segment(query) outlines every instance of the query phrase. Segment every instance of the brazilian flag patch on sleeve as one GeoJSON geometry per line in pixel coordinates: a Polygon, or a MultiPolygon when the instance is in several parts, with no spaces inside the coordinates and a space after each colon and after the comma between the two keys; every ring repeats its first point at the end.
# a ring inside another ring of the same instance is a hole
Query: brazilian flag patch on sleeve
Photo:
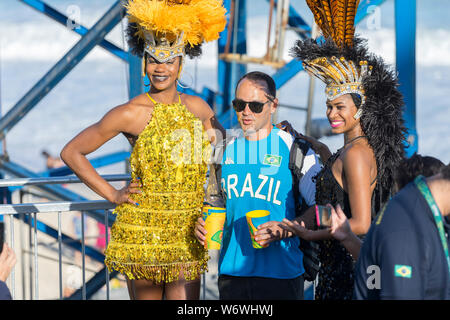
{"type": "Polygon", "coordinates": [[[412,274],[412,267],[407,265],[395,265],[395,275],[396,277],[407,278],[411,278],[412,274]]]}

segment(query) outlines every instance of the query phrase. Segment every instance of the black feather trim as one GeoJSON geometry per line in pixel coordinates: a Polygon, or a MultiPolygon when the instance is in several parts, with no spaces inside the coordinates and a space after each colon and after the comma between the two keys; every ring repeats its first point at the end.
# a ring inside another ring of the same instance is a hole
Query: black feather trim
{"type": "Polygon", "coordinates": [[[191,59],[201,56],[202,52],[202,44],[198,44],[191,47],[189,44],[185,46],[185,51],[187,56],[188,55],[191,59]]]}
{"type": "Polygon", "coordinates": [[[138,30],[138,25],[135,23],[128,23],[128,25],[126,31],[127,41],[129,48],[132,53],[140,58],[142,58],[144,53],[145,41],[141,38],[136,35],[136,33],[138,30]]]}

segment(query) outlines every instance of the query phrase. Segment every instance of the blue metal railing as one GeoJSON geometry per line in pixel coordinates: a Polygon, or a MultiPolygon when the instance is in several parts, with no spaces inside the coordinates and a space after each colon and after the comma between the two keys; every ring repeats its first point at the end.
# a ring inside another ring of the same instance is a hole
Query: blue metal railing
{"type": "MultiPolygon", "coordinates": [[[[95,248],[85,244],[84,225],[84,212],[95,211],[103,215],[102,223],[106,226],[110,224],[110,211],[116,205],[104,200],[85,200],[83,201],[59,201],[39,203],[30,203],[10,204],[0,205],[0,216],[7,215],[11,217],[9,230],[11,247],[14,248],[14,218],[22,221],[26,224],[31,226],[33,230],[34,284],[33,290],[34,294],[30,293],[30,297],[34,299],[39,299],[38,262],[38,249],[37,232],[39,231],[58,241],[59,255],[59,276],[60,298],[62,300],[62,261],[61,256],[62,244],[75,250],[82,252],[83,272],[83,286],[67,299],[90,299],[94,293],[104,286],[107,285],[107,299],[109,299],[109,279],[117,276],[117,272],[110,273],[104,268],[96,273],[87,283],[85,280],[85,257],[88,256],[93,260],[102,263],[104,262],[104,254],[95,248]],[[81,211],[81,234],[81,240],[76,239],[62,232],[61,225],[61,212],[81,211]],[[48,224],[38,220],[37,213],[58,213],[58,228],[56,229],[48,224]]],[[[22,186],[26,187],[37,186],[41,186],[45,184],[74,183],[80,183],[80,180],[74,176],[63,177],[43,178],[44,177],[30,178],[6,179],[0,181],[0,187],[22,186]]],[[[107,175],[102,177],[108,181],[127,181],[131,179],[131,175],[107,175]]],[[[12,274],[12,294],[15,295],[14,274],[12,274]]],[[[105,242],[108,243],[108,232],[105,232],[105,242]]]]}

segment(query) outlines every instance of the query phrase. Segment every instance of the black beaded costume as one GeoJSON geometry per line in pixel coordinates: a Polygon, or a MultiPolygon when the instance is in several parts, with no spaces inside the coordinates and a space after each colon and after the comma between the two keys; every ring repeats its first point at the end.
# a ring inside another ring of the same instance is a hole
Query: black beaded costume
{"type": "MultiPolygon", "coordinates": [[[[319,257],[321,264],[319,272],[319,282],[315,290],[316,299],[321,300],[329,299],[348,300],[352,299],[354,279],[354,262],[352,257],[344,247],[336,239],[319,241],[320,251],[319,257]]],[[[342,147],[328,159],[323,169],[319,172],[315,178],[316,186],[316,204],[321,205],[331,204],[335,207],[338,203],[349,220],[352,217],[350,203],[348,194],[339,184],[333,174],[332,167],[344,148],[342,147]]],[[[375,179],[372,183],[376,183],[375,179]]],[[[372,197],[374,200],[374,193],[372,197]]],[[[363,138],[362,136],[357,138],[363,138]]]]}

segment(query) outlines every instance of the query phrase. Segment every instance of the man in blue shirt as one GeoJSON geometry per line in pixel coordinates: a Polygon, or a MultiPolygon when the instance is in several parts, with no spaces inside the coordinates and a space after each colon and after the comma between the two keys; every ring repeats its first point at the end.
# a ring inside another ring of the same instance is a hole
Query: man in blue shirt
{"type": "MultiPolygon", "coordinates": [[[[277,128],[272,125],[272,115],[277,109],[276,88],[273,79],[263,72],[251,72],[240,79],[237,85],[233,106],[236,111],[242,134],[229,139],[224,149],[221,161],[221,187],[226,199],[226,213],[219,264],[219,289],[220,299],[240,299],[244,300],[267,299],[303,299],[303,276],[304,270],[302,262],[303,255],[299,248],[299,238],[289,237],[278,224],[285,218],[291,220],[295,219],[295,205],[292,188],[292,173],[288,166],[290,152],[294,139],[291,135],[277,128]],[[269,246],[261,249],[253,249],[245,214],[254,210],[266,210],[270,212],[270,222],[265,224],[265,228],[258,230],[261,239],[268,239],[267,234],[272,236],[269,246]]],[[[316,153],[310,148],[305,156],[302,170],[303,176],[299,183],[299,189],[302,197],[308,206],[314,205],[315,193],[315,185],[312,178],[321,170],[316,153]]],[[[196,227],[197,237],[202,244],[206,234],[201,217],[196,227]]]]}

